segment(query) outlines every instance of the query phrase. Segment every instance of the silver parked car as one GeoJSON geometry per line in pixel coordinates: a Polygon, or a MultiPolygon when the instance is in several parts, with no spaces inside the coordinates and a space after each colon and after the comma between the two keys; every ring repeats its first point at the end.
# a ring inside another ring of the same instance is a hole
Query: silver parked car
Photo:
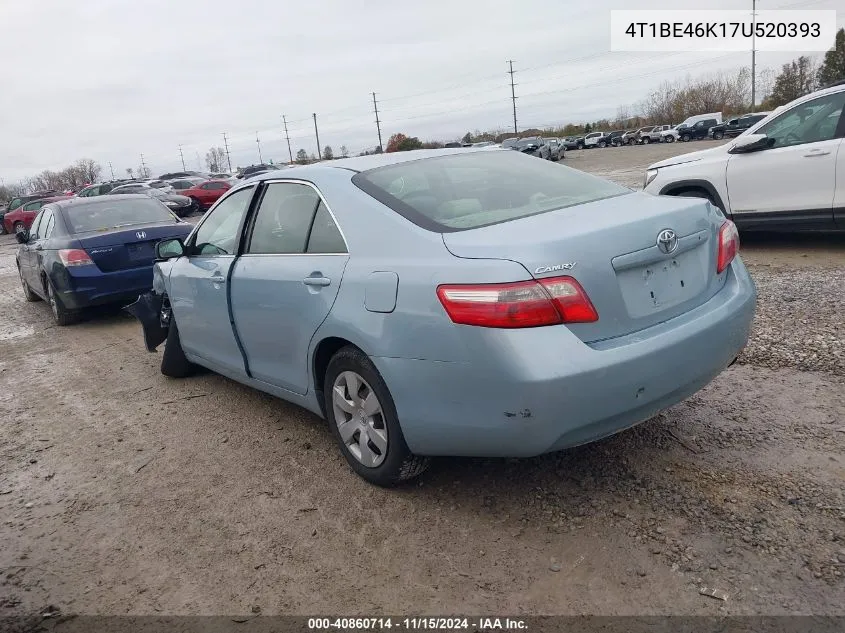
{"type": "Polygon", "coordinates": [[[507,150],[485,148],[411,151],[346,159],[265,174],[234,187],[207,212],[188,238],[159,241],[152,290],[129,308],[142,323],[147,348],[153,350],[166,340],[161,369],[168,376],[188,376],[197,364],[299,405],[326,419],[346,460],[359,475],[378,485],[392,485],[422,473],[429,456],[532,456],[596,440],[646,420],[699,390],[734,361],[748,339],[755,304],[756,290],[738,255],[735,226],[706,200],[641,194],[582,172],[507,150]]]}

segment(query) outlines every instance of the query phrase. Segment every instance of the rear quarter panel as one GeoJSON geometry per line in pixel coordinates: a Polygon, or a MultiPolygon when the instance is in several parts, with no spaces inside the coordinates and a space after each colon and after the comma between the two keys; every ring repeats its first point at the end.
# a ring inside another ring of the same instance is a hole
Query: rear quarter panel
{"type": "Polygon", "coordinates": [[[337,298],[330,314],[312,338],[309,359],[320,341],[330,337],[339,337],[350,341],[371,356],[425,359],[443,361],[460,361],[468,358],[460,328],[451,322],[435,293],[440,283],[475,283],[516,281],[530,278],[524,267],[517,263],[504,260],[467,260],[452,256],[444,246],[441,235],[418,227],[360,190],[350,182],[351,171],[342,177],[314,181],[326,198],[347,240],[350,257],[337,298]],[[395,309],[390,313],[368,311],[365,305],[367,285],[373,272],[393,272],[399,277],[395,309]]]}

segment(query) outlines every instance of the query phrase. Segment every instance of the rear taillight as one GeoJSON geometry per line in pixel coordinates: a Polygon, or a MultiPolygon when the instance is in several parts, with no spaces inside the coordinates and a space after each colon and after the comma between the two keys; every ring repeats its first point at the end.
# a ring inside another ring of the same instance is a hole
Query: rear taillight
{"type": "Polygon", "coordinates": [[[564,276],[540,280],[497,284],[457,285],[440,285],[436,293],[453,323],[495,328],[516,328],[533,327],[566,323],[591,322],[598,320],[597,312],[579,283],[571,277],[564,276]]]}
{"type": "Polygon", "coordinates": [[[81,249],[61,249],[58,252],[60,258],[65,267],[88,265],[94,264],[86,251],[81,249]]]}
{"type": "Polygon", "coordinates": [[[739,236],[738,231],[734,223],[727,219],[719,228],[718,239],[717,274],[722,273],[728,266],[735,257],[739,249],[739,236]]]}

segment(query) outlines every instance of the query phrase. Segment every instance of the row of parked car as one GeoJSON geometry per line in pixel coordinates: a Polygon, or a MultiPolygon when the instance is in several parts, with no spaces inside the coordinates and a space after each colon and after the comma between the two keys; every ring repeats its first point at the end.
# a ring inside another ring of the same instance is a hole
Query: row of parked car
{"type": "Polygon", "coordinates": [[[74,192],[70,191],[60,192],[53,190],[41,191],[16,197],[9,201],[6,209],[0,212],[0,233],[14,233],[30,228],[39,211],[44,205],[73,197],[88,198],[111,195],[144,194],[159,201],[177,216],[183,217],[206,210],[238,180],[227,174],[202,174],[198,172],[177,172],[162,175],[158,178],[142,180],[130,179],[117,180],[87,185],[74,192]]]}
{"type": "MultiPolygon", "coordinates": [[[[768,112],[746,114],[723,123],[722,113],[711,113],[689,117],[683,123],[676,125],[665,124],[644,126],[636,130],[620,130],[593,132],[577,137],[552,138],[536,136],[507,138],[501,143],[502,147],[512,149],[548,160],[557,161],[565,158],[565,151],[627,145],[646,145],[652,143],[698,140],[708,138],[717,140],[736,136],[767,116],[768,112]]],[[[469,147],[493,143],[488,142],[471,144],[465,143],[447,144],[447,147],[469,147]]]]}
{"type": "Polygon", "coordinates": [[[663,142],[671,143],[677,141],[685,142],[710,138],[716,140],[737,136],[767,116],[770,112],[747,113],[724,122],[722,113],[709,113],[690,117],[680,124],[674,125],[665,124],[644,126],[636,130],[617,130],[606,132],[593,132],[581,137],[566,139],[567,143],[578,149],[627,145],[644,145],[663,142]]]}

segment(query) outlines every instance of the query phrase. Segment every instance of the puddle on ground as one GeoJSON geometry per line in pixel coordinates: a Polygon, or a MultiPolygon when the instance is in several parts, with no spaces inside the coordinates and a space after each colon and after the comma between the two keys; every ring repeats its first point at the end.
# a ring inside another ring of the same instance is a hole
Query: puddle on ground
{"type": "Polygon", "coordinates": [[[26,325],[24,326],[10,328],[8,327],[0,329],[0,341],[7,340],[11,340],[23,338],[35,335],[35,327],[31,325],[26,325]]]}

